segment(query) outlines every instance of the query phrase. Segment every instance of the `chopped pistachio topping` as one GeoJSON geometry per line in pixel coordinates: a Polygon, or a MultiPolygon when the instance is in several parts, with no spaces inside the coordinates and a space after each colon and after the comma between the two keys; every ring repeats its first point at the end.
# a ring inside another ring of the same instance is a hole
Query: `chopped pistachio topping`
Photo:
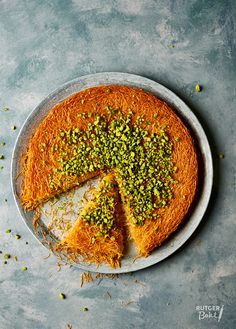
{"type": "Polygon", "coordinates": [[[6,261],[8,259],[11,258],[10,254],[6,254],[8,253],[4,254],[4,256],[3,256],[6,261]]]}
{"type": "MultiPolygon", "coordinates": [[[[56,146],[59,153],[58,160],[60,167],[57,171],[66,176],[78,176],[99,170],[104,170],[112,168],[116,169],[117,178],[125,200],[131,210],[134,223],[138,225],[143,225],[146,218],[154,219],[158,217],[157,213],[157,209],[166,206],[172,197],[172,192],[171,185],[177,182],[172,177],[176,170],[171,160],[172,152],[172,145],[164,126],[159,133],[148,133],[148,124],[143,116],[137,117],[136,122],[132,122],[132,111],[126,116],[122,115],[121,111],[108,106],[107,109],[110,119],[108,123],[104,116],[95,115],[93,123],[88,123],[87,129],[83,130],[76,128],[66,131],[61,131],[58,137],[60,141],[59,145],[64,147],[56,146]]],[[[116,198],[104,196],[100,202],[100,207],[84,217],[84,220],[98,225],[102,234],[107,236],[113,227],[113,209],[116,198]]],[[[53,171],[49,176],[49,184],[50,188],[54,188],[53,171]]],[[[87,117],[84,113],[80,117],[87,117]]]]}
{"type": "Polygon", "coordinates": [[[7,229],[6,232],[7,233],[9,233],[7,234],[11,233],[11,229],[7,229]]]}
{"type": "Polygon", "coordinates": [[[0,141],[0,146],[5,146],[6,144],[3,140],[1,143],[0,141]]]}
{"type": "Polygon", "coordinates": [[[28,268],[24,266],[25,267],[21,267],[22,272],[23,271],[26,271],[28,268]]]}
{"type": "Polygon", "coordinates": [[[64,299],[66,299],[66,295],[64,293],[60,293],[59,296],[59,298],[64,299]]]}
{"type": "Polygon", "coordinates": [[[0,154],[0,158],[1,160],[4,159],[4,155],[0,154]]]}
{"type": "Polygon", "coordinates": [[[105,182],[103,186],[99,192],[96,196],[96,199],[94,203],[94,207],[91,208],[89,213],[88,213],[81,218],[86,222],[89,222],[90,224],[94,224],[99,227],[99,230],[95,237],[93,237],[91,243],[95,243],[97,237],[104,236],[105,238],[109,237],[110,232],[115,226],[114,218],[115,212],[115,206],[117,199],[116,194],[111,190],[116,186],[111,182],[105,182]]]}

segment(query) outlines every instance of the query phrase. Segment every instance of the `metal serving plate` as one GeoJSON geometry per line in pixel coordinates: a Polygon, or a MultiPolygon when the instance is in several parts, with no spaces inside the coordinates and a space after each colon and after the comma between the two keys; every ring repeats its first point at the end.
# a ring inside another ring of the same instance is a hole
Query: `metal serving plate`
{"type": "MultiPolygon", "coordinates": [[[[213,170],[211,153],[208,141],[204,131],[201,125],[196,117],[184,102],[170,90],[158,83],[144,77],[125,73],[111,72],[107,72],[83,76],[65,84],[45,98],[29,115],[19,133],[14,149],[11,171],[11,180],[13,192],[18,209],[26,225],[39,242],[48,247],[48,242],[53,244],[55,241],[56,232],[51,232],[47,229],[48,221],[45,217],[41,219],[39,227],[35,230],[32,224],[34,213],[24,211],[17,196],[20,192],[21,177],[17,179],[21,170],[20,165],[20,157],[25,151],[32,135],[39,124],[46,116],[52,107],[59,103],[66,98],[75,93],[90,87],[109,84],[115,84],[133,86],[138,87],[150,92],[166,102],[179,114],[194,136],[198,144],[201,157],[200,169],[204,174],[198,199],[189,217],[177,232],[173,234],[169,240],[165,242],[162,246],[153,251],[149,257],[137,257],[135,248],[130,244],[119,268],[113,269],[106,265],[97,266],[92,264],[85,263],[73,264],[84,270],[105,273],[122,273],[134,271],[142,269],[157,263],[161,261],[172,254],[186,242],[196,229],[200,222],[206,210],[211,194],[213,179],[213,170]]],[[[88,187],[86,184],[76,190],[72,197],[79,201],[88,187]]],[[[79,209],[75,207],[71,213],[71,220],[75,220],[79,209]]],[[[63,195],[58,202],[57,206],[66,199],[69,195],[63,195]]],[[[92,183],[97,184],[96,180],[92,183]]]]}

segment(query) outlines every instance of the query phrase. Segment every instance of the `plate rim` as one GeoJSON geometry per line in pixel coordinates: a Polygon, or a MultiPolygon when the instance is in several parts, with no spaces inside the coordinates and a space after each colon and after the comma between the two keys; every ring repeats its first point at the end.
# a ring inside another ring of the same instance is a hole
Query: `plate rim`
{"type": "MultiPolygon", "coordinates": [[[[135,262],[132,263],[131,268],[122,268],[122,261],[120,268],[112,268],[106,265],[96,266],[98,265],[84,265],[80,263],[73,263],[72,265],[86,271],[105,273],[126,273],[140,270],[156,264],[162,261],[174,253],[187,242],[200,224],[208,207],[212,191],[213,181],[213,164],[211,148],[206,134],[200,122],[189,106],[177,95],[172,91],[163,85],[151,79],[139,75],[121,72],[103,72],[80,76],[61,85],[50,93],[29,113],[21,127],[18,134],[14,145],[11,162],[11,190],[20,216],[30,232],[39,243],[48,249],[28,224],[16,193],[15,174],[17,166],[17,160],[15,157],[18,151],[20,139],[30,120],[34,118],[35,114],[43,108],[47,103],[65,90],[77,85],[81,84],[81,88],[67,95],[64,99],[77,92],[94,86],[114,84],[121,85],[127,85],[140,88],[150,92],[156,96],[161,98],[166,102],[179,114],[187,121],[196,138],[201,137],[197,142],[201,153],[207,154],[208,160],[204,165],[206,173],[200,197],[194,208],[200,208],[198,218],[191,222],[192,212],[186,222],[183,226],[189,225],[187,234],[180,234],[184,227],[180,227],[175,234],[180,237],[179,241],[173,246],[171,246],[171,240],[173,240],[173,235],[166,243],[170,245],[170,248],[163,252],[162,256],[155,255],[162,246],[154,250],[150,256],[146,257],[141,265],[135,262]],[[88,82],[94,81],[94,78],[97,82],[87,87],[88,82]],[[201,201],[202,205],[198,206],[202,197],[205,197],[201,201]],[[162,98],[167,96],[167,100],[162,98]],[[204,153],[202,149],[204,144],[204,153]],[[105,82],[99,83],[100,80],[105,82]]],[[[57,104],[62,101],[61,99],[57,104]]],[[[44,119],[43,117],[40,122],[44,119]]]]}

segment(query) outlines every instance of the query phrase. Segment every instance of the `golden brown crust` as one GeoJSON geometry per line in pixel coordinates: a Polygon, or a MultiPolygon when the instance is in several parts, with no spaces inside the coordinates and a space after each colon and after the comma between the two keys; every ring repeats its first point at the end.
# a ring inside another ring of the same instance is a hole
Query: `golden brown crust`
{"type": "MultiPolygon", "coordinates": [[[[135,242],[138,247],[140,254],[147,255],[156,247],[160,245],[168,236],[176,230],[180,223],[184,220],[196,193],[198,177],[198,162],[193,140],[188,130],[178,116],[167,104],[151,94],[140,89],[125,86],[111,85],[91,88],[71,96],[58,105],[53,108],[45,119],[39,126],[31,140],[27,154],[27,158],[25,166],[23,191],[21,197],[23,205],[29,209],[35,208],[39,204],[48,199],[54,195],[66,190],[98,174],[98,172],[78,177],[71,176],[67,177],[58,175],[57,179],[58,184],[52,192],[49,186],[48,176],[53,168],[57,168],[56,153],[52,155],[50,152],[50,148],[55,145],[57,136],[61,130],[67,130],[78,127],[84,129],[92,119],[77,118],[79,113],[93,113],[106,115],[109,122],[108,112],[105,109],[107,105],[122,109],[123,114],[128,114],[130,107],[133,114],[132,119],[135,123],[137,116],[144,115],[146,120],[151,122],[147,129],[151,132],[154,131],[159,132],[162,126],[167,126],[166,131],[173,144],[173,150],[172,159],[178,169],[174,177],[179,183],[173,186],[174,196],[167,207],[159,209],[160,219],[155,221],[153,220],[146,220],[143,226],[134,226],[128,216],[130,233],[135,242]],[[153,119],[154,112],[159,116],[157,118],[159,125],[157,126],[153,124],[157,121],[153,119]],[[47,146],[44,152],[40,152],[40,147],[45,144],[47,146]],[[180,141],[175,141],[177,137],[180,141]]],[[[129,208],[125,210],[129,213],[129,208]]]]}

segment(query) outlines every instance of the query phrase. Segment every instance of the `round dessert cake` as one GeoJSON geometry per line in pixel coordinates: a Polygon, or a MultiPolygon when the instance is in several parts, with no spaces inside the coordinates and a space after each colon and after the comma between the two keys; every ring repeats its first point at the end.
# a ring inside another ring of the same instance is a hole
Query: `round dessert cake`
{"type": "Polygon", "coordinates": [[[69,97],[53,108],[37,128],[31,139],[23,159],[23,183],[21,197],[22,204],[26,210],[33,210],[48,200],[83,183],[96,176],[102,177],[99,187],[94,191],[92,200],[84,207],[75,223],[56,246],[57,251],[63,251],[76,261],[79,259],[100,264],[104,262],[114,267],[119,266],[127,239],[132,238],[140,255],[147,256],[171,235],[185,219],[196,194],[198,181],[198,161],[193,139],[185,125],[170,106],[150,93],[138,88],[116,85],[105,85],[84,90],[69,97]]]}

